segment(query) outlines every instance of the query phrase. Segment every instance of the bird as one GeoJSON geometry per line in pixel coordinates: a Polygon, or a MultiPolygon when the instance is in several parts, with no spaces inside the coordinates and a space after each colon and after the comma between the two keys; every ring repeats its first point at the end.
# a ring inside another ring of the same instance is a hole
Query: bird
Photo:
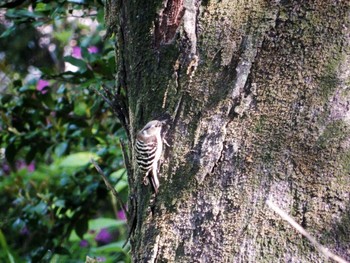
{"type": "Polygon", "coordinates": [[[156,194],[158,193],[159,183],[158,174],[158,170],[159,162],[162,156],[163,146],[162,129],[165,123],[164,121],[154,120],[149,122],[137,133],[135,146],[136,156],[136,161],[143,174],[144,172],[143,182],[146,186],[148,183],[148,177],[150,178],[152,186],[156,194]]]}

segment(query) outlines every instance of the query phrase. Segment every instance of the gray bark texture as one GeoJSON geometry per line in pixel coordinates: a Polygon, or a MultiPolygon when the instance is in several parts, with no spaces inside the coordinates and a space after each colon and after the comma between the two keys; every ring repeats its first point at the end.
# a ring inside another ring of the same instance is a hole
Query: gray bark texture
{"type": "Polygon", "coordinates": [[[292,1],[170,0],[152,1],[130,0],[106,0],[106,20],[109,33],[116,33],[116,59],[119,66],[117,84],[119,96],[125,96],[128,111],[126,118],[130,134],[129,153],[130,212],[130,226],[134,222],[135,228],[131,236],[131,254],[134,262],[328,262],[326,258],[292,227],[266,205],[266,200],[271,200],[292,217],[323,245],[339,256],[350,261],[350,129],[350,2],[338,0],[292,1]],[[136,132],[149,121],[167,113],[173,118],[166,139],[170,146],[165,148],[161,165],[159,194],[155,197],[150,186],[142,185],[142,177],[137,168],[133,146],[136,132]]]}

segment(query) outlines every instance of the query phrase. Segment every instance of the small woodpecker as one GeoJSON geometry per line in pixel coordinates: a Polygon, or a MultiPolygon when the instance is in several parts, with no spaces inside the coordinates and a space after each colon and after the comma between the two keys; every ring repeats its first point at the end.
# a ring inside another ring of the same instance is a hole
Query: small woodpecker
{"type": "Polygon", "coordinates": [[[136,152],[136,160],[138,165],[143,173],[144,173],[143,182],[146,186],[148,183],[148,176],[150,177],[152,185],[156,194],[158,193],[159,184],[158,175],[158,164],[162,154],[163,147],[162,128],[165,123],[163,121],[153,120],[146,124],[142,130],[138,132],[136,139],[136,144],[135,148],[136,152]]]}

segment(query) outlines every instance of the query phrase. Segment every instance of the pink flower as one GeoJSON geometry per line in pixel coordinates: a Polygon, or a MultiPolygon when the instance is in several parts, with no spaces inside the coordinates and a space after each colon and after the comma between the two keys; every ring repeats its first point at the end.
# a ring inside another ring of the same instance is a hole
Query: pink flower
{"type": "Polygon", "coordinates": [[[32,162],[28,165],[27,164],[27,169],[30,173],[31,172],[35,171],[35,164],[36,163],[32,162]]]}
{"type": "Polygon", "coordinates": [[[25,169],[26,168],[26,164],[25,161],[21,160],[20,160],[16,162],[16,167],[18,170],[25,169]]]}
{"type": "Polygon", "coordinates": [[[88,52],[92,54],[96,53],[100,52],[99,51],[98,47],[94,46],[90,46],[89,48],[88,46],[88,52]]]}
{"type": "Polygon", "coordinates": [[[2,172],[7,175],[10,174],[11,170],[9,165],[7,163],[3,163],[2,166],[2,172]]]}
{"type": "Polygon", "coordinates": [[[48,93],[47,92],[48,90],[46,89],[44,89],[50,85],[50,84],[47,80],[39,79],[39,82],[38,80],[36,88],[39,92],[40,90],[42,94],[48,93]]]}
{"type": "Polygon", "coordinates": [[[126,216],[124,210],[119,210],[117,213],[117,218],[121,220],[126,220],[126,216]]]}
{"type": "Polygon", "coordinates": [[[111,242],[113,240],[113,236],[111,234],[106,228],[102,228],[98,234],[96,235],[95,240],[98,243],[104,245],[102,244],[107,244],[111,242]]]}
{"type": "Polygon", "coordinates": [[[81,240],[79,244],[80,247],[88,247],[89,244],[87,240],[81,240]]]}
{"type": "Polygon", "coordinates": [[[82,58],[81,49],[79,46],[74,46],[72,50],[72,56],[78,59],[81,59],[82,58]]]}
{"type": "Polygon", "coordinates": [[[28,165],[24,162],[26,161],[20,160],[16,162],[16,168],[19,170],[26,169],[30,172],[33,172],[35,169],[35,164],[36,163],[32,162],[28,165]]]}

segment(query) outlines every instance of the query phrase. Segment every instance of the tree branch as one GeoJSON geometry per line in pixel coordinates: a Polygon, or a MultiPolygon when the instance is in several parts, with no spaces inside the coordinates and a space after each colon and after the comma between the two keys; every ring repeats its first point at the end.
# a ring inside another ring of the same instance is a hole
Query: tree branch
{"type": "Polygon", "coordinates": [[[285,212],[281,209],[275,204],[269,200],[268,201],[267,199],[266,204],[283,219],[285,220],[294,228],[301,234],[308,239],[313,246],[323,254],[326,258],[330,258],[337,262],[342,263],[349,263],[349,262],[342,258],[334,254],[327,248],[318,243],[316,239],[312,236],[301,226],[291,217],[285,212]]]}
{"type": "Polygon", "coordinates": [[[106,87],[102,86],[103,89],[108,97],[107,97],[99,91],[97,89],[93,89],[95,93],[101,97],[111,108],[113,112],[117,117],[122,125],[127,135],[129,141],[131,141],[129,123],[127,108],[126,104],[123,101],[120,95],[116,94],[112,94],[106,87]],[[112,97],[113,101],[110,101],[112,97]]]}
{"type": "Polygon", "coordinates": [[[122,201],[122,200],[119,194],[115,189],[110,183],[108,180],[108,179],[100,167],[92,157],[90,160],[95,167],[98,172],[101,176],[104,181],[105,184],[108,190],[112,191],[112,193],[117,199],[121,207],[126,215],[128,216],[128,212],[122,201]]]}
{"type": "Polygon", "coordinates": [[[128,154],[126,145],[123,139],[119,138],[119,141],[121,146],[124,162],[127,172],[128,177],[130,178],[132,175],[132,167],[131,169],[129,154],[128,154]]]}

